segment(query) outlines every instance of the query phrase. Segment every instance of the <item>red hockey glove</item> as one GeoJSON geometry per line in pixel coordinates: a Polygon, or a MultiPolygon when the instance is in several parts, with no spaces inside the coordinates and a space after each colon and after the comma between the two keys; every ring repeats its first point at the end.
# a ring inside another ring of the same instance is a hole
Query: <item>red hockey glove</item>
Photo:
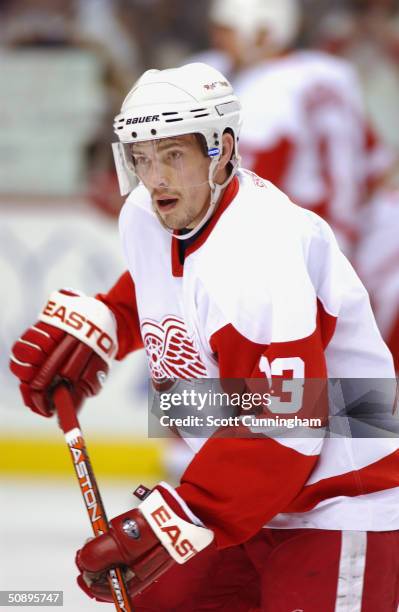
{"type": "Polygon", "coordinates": [[[108,372],[112,360],[117,350],[117,337],[115,320],[110,310],[99,300],[65,290],[52,293],[39,317],[39,321],[29,328],[13,346],[10,362],[10,369],[20,380],[20,389],[25,405],[35,412],[47,417],[53,415],[54,409],[51,397],[54,388],[62,379],[68,383],[77,410],[84,398],[95,395],[99,392],[108,372]]]}
{"type": "Polygon", "coordinates": [[[138,507],[118,516],[110,521],[110,531],[89,541],[77,552],[76,563],[81,573],[78,577],[78,583],[87,595],[99,601],[113,602],[106,576],[106,570],[118,566],[125,566],[128,591],[131,598],[140,593],[176,563],[183,564],[213,541],[213,532],[203,527],[175,491],[165,483],[161,483],[151,492],[141,486],[136,492],[145,491],[149,493],[138,507]]]}

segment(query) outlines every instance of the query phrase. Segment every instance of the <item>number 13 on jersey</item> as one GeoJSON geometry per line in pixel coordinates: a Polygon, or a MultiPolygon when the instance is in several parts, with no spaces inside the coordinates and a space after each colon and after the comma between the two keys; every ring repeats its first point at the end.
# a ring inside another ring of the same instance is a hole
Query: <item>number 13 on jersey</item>
{"type": "Polygon", "coordinates": [[[260,358],[259,365],[260,371],[264,373],[269,383],[271,396],[268,410],[273,413],[284,414],[295,414],[302,408],[304,389],[304,379],[305,365],[303,360],[298,357],[286,357],[276,358],[269,362],[268,358],[264,355],[260,358]],[[280,393],[288,394],[289,399],[286,402],[276,395],[274,395],[273,384],[273,377],[283,377],[287,372],[292,372],[292,376],[281,381],[281,389],[280,393]]]}

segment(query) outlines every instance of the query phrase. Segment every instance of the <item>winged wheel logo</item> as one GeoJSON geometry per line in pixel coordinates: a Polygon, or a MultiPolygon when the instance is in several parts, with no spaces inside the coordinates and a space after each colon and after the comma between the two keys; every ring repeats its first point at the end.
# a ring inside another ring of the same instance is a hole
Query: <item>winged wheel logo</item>
{"type": "Polygon", "coordinates": [[[167,316],[159,322],[148,319],[142,320],[141,330],[144,346],[146,350],[152,377],[155,381],[160,381],[166,378],[175,378],[186,379],[206,377],[206,369],[200,358],[199,354],[194,345],[193,339],[189,335],[182,319],[172,316],[167,316]]]}

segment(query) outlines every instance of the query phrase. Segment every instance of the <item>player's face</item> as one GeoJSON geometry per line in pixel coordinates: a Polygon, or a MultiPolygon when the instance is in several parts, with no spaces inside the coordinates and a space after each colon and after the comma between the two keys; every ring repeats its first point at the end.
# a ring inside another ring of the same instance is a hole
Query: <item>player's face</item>
{"type": "Polygon", "coordinates": [[[205,215],[209,205],[210,195],[210,189],[208,179],[210,161],[209,157],[205,156],[195,135],[189,135],[131,144],[130,151],[136,174],[150,193],[154,211],[162,225],[172,230],[189,229],[195,228],[205,215]]]}
{"type": "Polygon", "coordinates": [[[234,69],[237,69],[244,65],[247,52],[246,46],[242,37],[235,29],[229,27],[216,24],[210,24],[210,37],[213,45],[217,50],[221,51],[227,55],[232,63],[234,69]]]}

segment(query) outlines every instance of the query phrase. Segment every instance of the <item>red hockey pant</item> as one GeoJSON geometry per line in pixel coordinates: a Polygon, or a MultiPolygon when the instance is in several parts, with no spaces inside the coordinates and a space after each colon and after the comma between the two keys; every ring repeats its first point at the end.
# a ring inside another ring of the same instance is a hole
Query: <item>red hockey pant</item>
{"type": "Polygon", "coordinates": [[[328,531],[311,529],[279,530],[262,529],[256,536],[242,545],[218,551],[213,547],[209,547],[186,564],[174,567],[134,601],[136,612],[198,612],[215,610],[229,612],[396,612],[399,602],[399,531],[383,532],[328,531]]]}

